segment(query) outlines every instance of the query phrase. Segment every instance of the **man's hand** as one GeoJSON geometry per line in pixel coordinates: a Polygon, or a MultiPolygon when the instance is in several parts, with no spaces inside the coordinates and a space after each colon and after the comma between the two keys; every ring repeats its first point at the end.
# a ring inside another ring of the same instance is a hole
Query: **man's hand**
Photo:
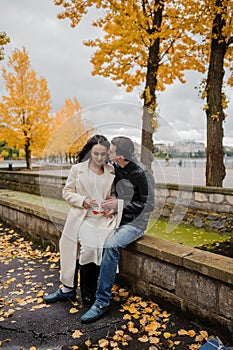
{"type": "Polygon", "coordinates": [[[114,215],[114,210],[112,209],[109,211],[107,211],[105,210],[100,213],[107,217],[112,217],[110,216],[114,215]]]}
{"type": "Polygon", "coordinates": [[[117,208],[118,202],[118,200],[114,197],[109,197],[101,203],[101,207],[103,208],[108,212],[109,212],[113,210],[113,211],[117,208]]]}

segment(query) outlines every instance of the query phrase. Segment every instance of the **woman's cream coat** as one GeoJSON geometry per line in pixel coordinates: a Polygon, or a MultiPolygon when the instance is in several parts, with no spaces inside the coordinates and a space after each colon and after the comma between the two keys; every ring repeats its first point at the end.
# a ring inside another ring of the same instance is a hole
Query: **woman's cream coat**
{"type": "MultiPolygon", "coordinates": [[[[65,186],[63,190],[63,198],[71,205],[62,234],[64,235],[76,243],[78,240],[78,236],[79,228],[86,215],[87,209],[84,208],[83,203],[86,197],[92,198],[92,194],[90,191],[87,174],[88,172],[88,168],[89,160],[84,162],[73,165],[71,169],[65,186]]],[[[114,174],[114,167],[110,164],[105,164],[104,169],[105,185],[106,183],[104,197],[105,199],[112,194],[112,188],[115,175],[114,174]]],[[[116,220],[116,227],[118,227],[120,222],[123,208],[123,200],[118,200],[118,208],[115,220],[116,220]]]]}
{"type": "MultiPolygon", "coordinates": [[[[81,224],[85,218],[87,211],[88,210],[84,208],[83,203],[86,197],[92,198],[92,194],[90,192],[90,187],[88,181],[88,168],[89,160],[72,166],[66,184],[63,191],[63,197],[71,206],[69,211],[67,217],[59,244],[60,248],[60,280],[65,286],[74,287],[74,280],[76,263],[78,252],[79,229],[81,224]]],[[[105,199],[112,194],[112,190],[114,178],[114,167],[107,163],[104,167],[105,185],[106,183],[104,197],[105,199]]],[[[118,205],[117,212],[112,223],[113,230],[118,227],[121,219],[123,207],[123,200],[118,200],[118,205]]]]}

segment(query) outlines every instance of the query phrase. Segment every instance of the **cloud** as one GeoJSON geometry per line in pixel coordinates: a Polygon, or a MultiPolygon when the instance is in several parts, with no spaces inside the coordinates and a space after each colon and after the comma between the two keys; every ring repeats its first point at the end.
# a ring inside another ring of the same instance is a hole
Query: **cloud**
{"type": "MultiPolygon", "coordinates": [[[[29,53],[32,66],[38,74],[46,79],[51,92],[53,113],[59,110],[67,98],[77,97],[83,109],[83,117],[90,120],[102,132],[115,136],[121,133],[140,141],[141,134],[142,110],[142,102],[139,97],[141,92],[141,87],[135,89],[133,93],[126,93],[123,88],[117,87],[115,83],[109,79],[98,76],[92,76],[90,58],[94,50],[83,45],[83,40],[97,37],[100,32],[91,26],[93,12],[86,16],[77,28],[71,28],[68,20],[58,20],[56,16],[62,10],[53,4],[53,0],[13,0],[7,1],[1,0],[1,29],[7,32],[11,39],[11,43],[6,48],[6,55],[10,55],[15,48],[21,49],[24,45],[29,53]]],[[[168,86],[166,91],[158,94],[159,128],[154,138],[163,142],[174,142],[186,138],[205,142],[206,116],[202,109],[203,103],[198,96],[196,87],[201,80],[202,76],[194,71],[186,74],[187,83],[183,85],[177,82],[173,86],[168,86]]],[[[224,142],[233,145],[233,125],[232,116],[233,106],[230,102],[228,116],[225,125],[225,133],[224,142]]],[[[0,64],[6,64],[7,59],[0,64]]],[[[3,93],[3,87],[1,83],[1,90],[3,93]]]]}

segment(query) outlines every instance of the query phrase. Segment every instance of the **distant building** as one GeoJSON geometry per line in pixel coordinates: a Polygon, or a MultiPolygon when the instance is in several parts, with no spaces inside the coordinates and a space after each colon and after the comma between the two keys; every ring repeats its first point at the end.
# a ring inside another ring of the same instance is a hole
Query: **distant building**
{"type": "Polygon", "coordinates": [[[188,154],[192,156],[196,156],[201,153],[204,153],[205,151],[205,146],[203,142],[197,142],[193,140],[185,140],[177,142],[174,143],[172,148],[174,153],[184,153],[188,154]]]}
{"type": "Polygon", "coordinates": [[[155,154],[163,153],[167,153],[168,152],[168,148],[171,147],[163,143],[155,143],[154,146],[155,150],[155,154]]]}

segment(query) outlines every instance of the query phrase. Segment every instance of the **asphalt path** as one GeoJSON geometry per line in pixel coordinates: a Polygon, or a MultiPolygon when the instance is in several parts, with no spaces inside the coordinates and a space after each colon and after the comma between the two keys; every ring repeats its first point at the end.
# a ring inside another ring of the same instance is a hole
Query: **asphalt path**
{"type": "Polygon", "coordinates": [[[80,316],[87,310],[82,306],[78,291],[76,302],[66,301],[60,302],[50,305],[43,304],[43,295],[55,291],[59,286],[59,254],[48,251],[42,251],[41,248],[23,239],[23,237],[12,229],[0,223],[0,311],[0,349],[13,350],[103,350],[164,350],[171,349],[180,350],[197,349],[201,344],[205,343],[208,336],[217,335],[216,331],[211,331],[192,320],[186,319],[180,314],[159,305],[154,301],[144,299],[131,293],[125,289],[115,287],[109,313],[99,320],[86,326],[80,322],[80,316]]]}

